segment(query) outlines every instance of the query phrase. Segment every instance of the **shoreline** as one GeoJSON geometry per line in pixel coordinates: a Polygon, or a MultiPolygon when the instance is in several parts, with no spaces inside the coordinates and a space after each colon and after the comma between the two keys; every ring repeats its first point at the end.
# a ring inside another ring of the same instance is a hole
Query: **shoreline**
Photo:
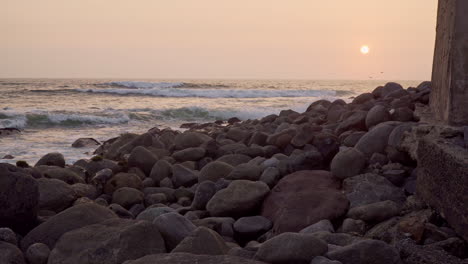
{"type": "MultiPolygon", "coordinates": [[[[405,89],[399,84],[390,82],[369,92],[358,95],[348,103],[340,99],[334,101],[320,100],[311,103],[304,113],[286,110],[257,119],[241,120],[235,117],[223,121],[183,124],[185,131],[153,128],[142,134],[127,133],[107,140],[94,151],[94,157],[67,164],[61,153],[50,153],[44,156],[32,167],[21,161],[15,166],[0,162],[0,176],[4,178],[4,208],[0,208],[0,227],[0,248],[11,253],[18,260],[41,258],[49,263],[99,263],[186,263],[191,260],[201,263],[340,263],[347,264],[370,263],[382,264],[413,263],[411,259],[421,259],[430,263],[464,263],[468,250],[466,242],[437,212],[427,206],[415,193],[419,167],[412,152],[415,146],[409,139],[412,130],[425,124],[418,115],[418,109],[427,107],[431,90],[430,81],[405,89]]],[[[463,142],[463,133],[456,129],[451,139],[457,144],[463,142]]],[[[80,146],[95,144],[92,139],[80,139],[76,144],[80,146]]]]}

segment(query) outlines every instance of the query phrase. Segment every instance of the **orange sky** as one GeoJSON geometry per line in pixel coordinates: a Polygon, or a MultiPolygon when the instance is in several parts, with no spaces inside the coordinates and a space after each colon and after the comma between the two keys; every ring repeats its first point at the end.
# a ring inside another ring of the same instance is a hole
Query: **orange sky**
{"type": "Polygon", "coordinates": [[[0,77],[101,78],[232,78],[307,79],[368,79],[421,80],[430,78],[434,44],[437,0],[289,0],[132,0],[0,0],[0,77]],[[367,44],[371,48],[369,55],[362,55],[359,48],[367,44]]]}

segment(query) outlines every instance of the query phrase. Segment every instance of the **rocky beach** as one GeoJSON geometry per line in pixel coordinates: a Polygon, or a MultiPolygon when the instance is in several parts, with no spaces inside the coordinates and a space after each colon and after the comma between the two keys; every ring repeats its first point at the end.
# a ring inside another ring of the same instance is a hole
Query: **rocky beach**
{"type": "MultiPolygon", "coordinates": [[[[63,154],[52,152],[40,158],[34,165],[20,160],[14,165],[0,162],[0,264],[187,264],[191,263],[208,264],[229,263],[250,264],[455,264],[468,263],[467,221],[437,210],[421,197],[430,195],[429,186],[420,182],[429,169],[421,165],[426,153],[436,150],[418,139],[436,137],[457,147],[456,158],[466,162],[468,143],[468,127],[435,127],[426,117],[431,91],[431,82],[424,82],[416,87],[403,88],[399,83],[390,82],[369,92],[356,96],[349,102],[339,99],[333,101],[321,100],[312,102],[304,112],[286,110],[257,119],[242,120],[236,117],[208,123],[183,123],[184,131],[155,127],[142,134],[125,133],[100,144],[93,139],[78,139],[72,146],[76,148],[97,146],[93,157],[68,164],[63,154]]],[[[466,208],[467,196],[465,189],[453,204],[454,208],[466,208]]],[[[455,161],[449,165],[459,173],[453,179],[467,177],[467,167],[458,167],[455,161]]],[[[19,132],[11,129],[1,131],[5,138],[19,132]]],[[[433,193],[434,199],[444,200],[443,194],[433,193]]]]}

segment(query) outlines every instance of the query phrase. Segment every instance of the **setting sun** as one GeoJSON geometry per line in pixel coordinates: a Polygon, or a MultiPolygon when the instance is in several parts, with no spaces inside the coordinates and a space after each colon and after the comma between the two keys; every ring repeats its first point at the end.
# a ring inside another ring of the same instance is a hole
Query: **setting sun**
{"type": "Polygon", "coordinates": [[[360,50],[361,53],[363,54],[367,54],[371,51],[370,50],[369,46],[365,45],[366,46],[362,46],[360,50]]]}

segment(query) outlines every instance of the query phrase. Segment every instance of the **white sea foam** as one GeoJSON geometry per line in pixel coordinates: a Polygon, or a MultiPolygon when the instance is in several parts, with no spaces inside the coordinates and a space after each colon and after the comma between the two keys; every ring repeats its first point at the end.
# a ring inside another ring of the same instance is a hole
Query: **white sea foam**
{"type": "Polygon", "coordinates": [[[214,98],[263,98],[286,97],[315,97],[336,96],[336,91],[312,90],[294,90],[264,89],[205,89],[201,88],[197,89],[173,88],[150,88],[140,89],[118,88],[108,88],[86,89],[81,89],[74,89],[79,92],[98,93],[104,93],[124,95],[145,95],[159,97],[191,97],[214,98]]]}
{"type": "Polygon", "coordinates": [[[105,116],[105,115],[78,113],[57,113],[37,110],[21,112],[16,112],[9,110],[11,111],[0,111],[0,128],[19,128],[43,126],[54,126],[58,125],[63,126],[76,126],[90,124],[88,125],[99,124],[118,124],[130,122],[130,117],[123,113],[117,113],[119,114],[105,116]]]}
{"type": "Polygon", "coordinates": [[[110,82],[102,84],[103,85],[122,87],[124,87],[136,89],[142,89],[161,88],[171,88],[180,87],[184,85],[184,83],[182,82],[152,82],[132,81],[118,81],[114,82],[110,82]]]}

